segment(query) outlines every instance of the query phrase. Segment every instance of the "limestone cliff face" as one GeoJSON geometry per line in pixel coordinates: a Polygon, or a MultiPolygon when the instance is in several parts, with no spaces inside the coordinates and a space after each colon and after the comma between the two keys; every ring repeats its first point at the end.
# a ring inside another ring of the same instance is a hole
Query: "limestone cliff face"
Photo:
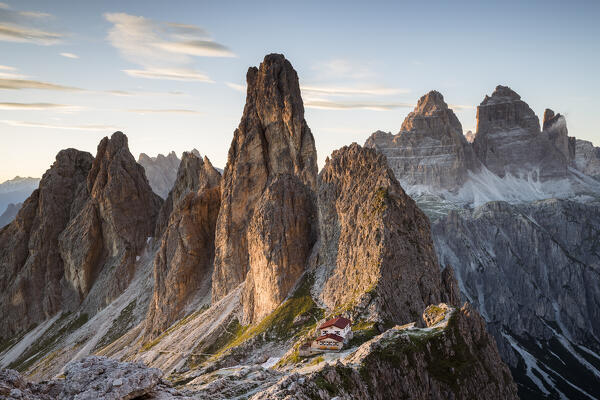
{"type": "Polygon", "coordinates": [[[304,110],[297,75],[289,62],[282,55],[272,54],[265,57],[259,68],[249,68],[247,75],[247,92],[246,103],[240,124],[236,131],[229,151],[227,164],[223,175],[221,209],[217,223],[215,268],[213,278],[213,300],[220,299],[244,280],[249,269],[249,256],[247,236],[248,228],[254,209],[271,181],[279,174],[290,174],[298,177],[303,184],[312,189],[316,189],[317,159],[313,136],[304,118],[304,110]]]}
{"type": "Polygon", "coordinates": [[[92,310],[101,308],[117,295],[125,289],[133,275],[136,256],[140,254],[148,238],[152,236],[155,223],[162,200],[151,190],[145,175],[143,167],[136,163],[128,148],[127,138],[122,132],[115,132],[110,139],[106,137],[99,143],[97,154],[87,178],[86,186],[78,195],[78,204],[81,208],[72,211],[70,222],[60,236],[59,241],[60,254],[65,262],[65,276],[68,283],[78,292],[82,301],[90,292],[91,288],[100,277],[102,282],[88,301],[92,310]]]}
{"type": "Polygon", "coordinates": [[[2,323],[0,327],[0,337],[8,337],[33,325],[39,323],[60,310],[63,298],[62,282],[64,266],[58,247],[59,236],[68,223],[78,192],[85,188],[86,178],[91,167],[93,158],[89,153],[69,149],[59,152],[53,165],[44,175],[39,186],[24,203],[13,222],[0,230],[0,308],[2,323]]]}
{"type": "Polygon", "coordinates": [[[575,145],[576,146],[574,164],[575,168],[587,175],[600,179],[600,147],[595,147],[591,142],[583,140],[577,139],[575,145]]]}
{"type": "Polygon", "coordinates": [[[402,125],[400,132],[396,135],[379,131],[372,134],[366,142],[365,146],[374,148],[385,155],[398,180],[404,185],[422,185],[441,190],[456,190],[466,181],[470,170],[476,172],[479,168],[479,163],[470,145],[465,138],[462,132],[462,126],[452,110],[448,108],[441,94],[436,91],[431,91],[420,98],[416,108],[407,116],[402,125]]]}
{"type": "Polygon", "coordinates": [[[161,216],[167,218],[167,223],[163,230],[159,249],[154,262],[154,291],[146,319],[145,336],[148,340],[159,335],[184,314],[187,306],[197,306],[210,300],[211,284],[211,276],[213,271],[215,227],[220,205],[221,194],[220,189],[221,176],[206,157],[202,159],[191,153],[184,153],[179,169],[177,180],[161,210],[161,216]]]}
{"type": "Polygon", "coordinates": [[[244,324],[258,321],[267,315],[283,301],[306,268],[306,262],[316,238],[316,210],[313,192],[301,182],[298,177],[288,174],[283,174],[276,177],[267,188],[255,208],[247,233],[250,269],[248,273],[242,298],[244,324]]]}
{"type": "Polygon", "coordinates": [[[515,378],[522,387],[538,393],[551,393],[557,397],[562,392],[569,398],[576,398],[581,395],[574,387],[578,387],[599,397],[597,367],[590,368],[581,345],[597,354],[600,350],[600,308],[599,269],[600,257],[596,249],[600,239],[600,208],[596,205],[579,203],[574,201],[550,199],[521,205],[513,205],[503,202],[490,202],[472,211],[453,212],[435,222],[432,230],[440,262],[453,267],[464,297],[480,310],[497,342],[503,359],[512,367],[515,378]],[[532,372],[540,378],[534,381],[530,379],[532,372]]]}
{"type": "Polygon", "coordinates": [[[385,157],[371,149],[352,144],[334,152],[319,175],[318,212],[320,231],[317,280],[315,286],[323,303],[330,309],[343,309],[350,307],[376,319],[405,323],[416,320],[426,305],[439,302],[443,295],[440,273],[430,234],[429,220],[404,191],[387,165],[385,157]]]}
{"type": "Polygon", "coordinates": [[[567,136],[559,135],[561,139],[552,140],[546,132],[541,132],[538,118],[528,105],[522,100],[518,94],[508,87],[498,85],[492,96],[486,96],[477,109],[477,131],[473,144],[475,152],[480,160],[487,168],[498,176],[503,177],[508,173],[514,176],[526,176],[531,173],[535,180],[545,180],[555,178],[564,178],[567,174],[568,160],[562,151],[568,152],[568,143],[566,151],[561,144],[567,136]],[[556,148],[555,142],[562,147],[556,148]]]}
{"type": "Polygon", "coordinates": [[[467,303],[460,310],[454,310],[446,323],[433,325],[434,330],[427,331],[396,326],[359,347],[356,351],[336,364],[327,364],[308,374],[300,376],[294,375],[286,377],[272,387],[253,396],[252,400],[275,399],[321,399],[325,400],[338,399],[439,399],[518,399],[516,386],[507,367],[500,358],[493,338],[487,333],[483,319],[467,303]]]}

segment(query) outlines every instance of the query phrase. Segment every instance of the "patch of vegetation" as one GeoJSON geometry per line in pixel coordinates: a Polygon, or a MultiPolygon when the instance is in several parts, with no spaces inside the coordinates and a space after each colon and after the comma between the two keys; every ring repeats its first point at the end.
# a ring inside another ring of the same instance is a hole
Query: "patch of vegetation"
{"type": "Polygon", "coordinates": [[[189,314],[181,319],[169,328],[158,337],[153,340],[146,343],[142,345],[142,351],[147,351],[155,346],[166,336],[175,330],[189,322],[197,316],[203,313],[209,307],[203,306],[195,312],[189,314]]]}
{"type": "Polygon", "coordinates": [[[314,279],[312,275],[305,275],[301,283],[292,296],[278,307],[270,314],[257,324],[246,327],[240,335],[232,340],[210,359],[216,359],[220,357],[228,350],[241,345],[251,339],[258,341],[285,341],[297,337],[301,337],[312,331],[318,322],[323,316],[323,310],[319,308],[313,300],[310,292],[314,279]],[[300,324],[294,324],[294,319],[299,316],[306,317],[307,322],[300,324]]]}
{"type": "Polygon", "coordinates": [[[38,325],[34,324],[29,329],[25,330],[11,338],[0,338],[0,354],[4,352],[12,347],[24,338],[24,336],[32,330],[38,325]]]}
{"type": "Polygon", "coordinates": [[[315,378],[314,382],[318,388],[325,390],[331,394],[332,395],[336,394],[337,392],[337,387],[333,384],[326,380],[323,376],[320,375],[315,378]]]}
{"type": "Polygon", "coordinates": [[[119,316],[115,319],[107,332],[99,341],[93,350],[94,352],[112,343],[126,333],[133,326],[134,318],[133,312],[135,309],[137,303],[136,298],[123,308],[119,316]]]}
{"type": "Polygon", "coordinates": [[[318,365],[320,363],[324,361],[324,360],[323,356],[316,356],[318,357],[314,357],[308,364],[310,366],[318,365]]]}
{"type": "Polygon", "coordinates": [[[387,188],[380,187],[376,190],[372,206],[372,213],[377,215],[383,213],[387,207],[387,203],[389,196],[387,188]]]}
{"type": "Polygon", "coordinates": [[[58,342],[65,337],[85,324],[89,320],[88,315],[84,313],[80,314],[74,319],[70,319],[70,313],[65,313],[60,316],[44,334],[39,338],[18,358],[9,365],[8,368],[17,370],[21,372],[25,371],[35,363],[49,353],[58,342]]]}
{"type": "Polygon", "coordinates": [[[352,347],[359,346],[364,343],[371,339],[379,334],[378,330],[375,326],[374,322],[360,320],[352,326],[352,330],[353,336],[349,342],[349,346],[352,347]]]}
{"type": "Polygon", "coordinates": [[[195,368],[210,357],[229,345],[243,334],[246,328],[240,324],[237,318],[235,318],[229,322],[227,326],[216,339],[207,345],[204,341],[200,342],[194,349],[192,352],[193,354],[188,358],[187,362],[190,368],[195,368]]]}

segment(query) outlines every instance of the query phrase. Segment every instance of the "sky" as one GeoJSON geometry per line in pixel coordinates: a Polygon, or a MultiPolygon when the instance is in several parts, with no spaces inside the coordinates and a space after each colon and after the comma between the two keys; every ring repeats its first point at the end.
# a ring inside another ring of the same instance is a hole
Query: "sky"
{"type": "Polygon", "coordinates": [[[258,66],[267,53],[283,53],[298,72],[305,106],[305,117],[315,137],[320,167],[331,151],[353,142],[363,143],[376,129],[397,133],[404,119],[422,95],[433,89],[440,91],[461,122],[464,132],[476,129],[476,106],[500,84],[513,87],[541,118],[546,107],[566,116],[570,135],[600,144],[600,132],[595,121],[600,107],[600,1],[511,1],[493,2],[471,1],[386,2],[378,1],[135,1],[55,1],[0,0],[0,182],[18,176],[40,177],[63,148],[75,148],[95,154],[98,141],[119,129],[128,136],[130,148],[136,159],[141,151],[151,156],[195,149],[208,156],[216,167],[224,167],[234,131],[240,120],[245,100],[245,74],[249,66],[258,66]]]}

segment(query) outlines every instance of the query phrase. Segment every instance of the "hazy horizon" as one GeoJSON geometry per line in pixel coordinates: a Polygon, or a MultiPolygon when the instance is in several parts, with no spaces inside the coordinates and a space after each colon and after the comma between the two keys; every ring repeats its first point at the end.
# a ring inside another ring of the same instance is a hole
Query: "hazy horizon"
{"type": "Polygon", "coordinates": [[[313,2],[292,5],[273,2],[174,2],[168,3],[146,1],[86,3],[3,0],[0,4],[0,48],[5,55],[0,63],[0,127],[4,144],[0,150],[0,182],[18,176],[40,177],[61,149],[72,147],[94,154],[101,138],[121,129],[129,138],[130,149],[136,158],[143,152],[151,156],[197,149],[219,167],[224,168],[228,149],[245,103],[245,76],[248,66],[258,66],[267,53],[283,53],[298,72],[306,110],[305,117],[315,137],[320,167],[331,151],[355,141],[361,144],[376,130],[396,132],[421,95],[431,90],[440,91],[461,122],[465,132],[475,128],[476,106],[500,84],[512,87],[541,119],[545,107],[566,115],[569,135],[600,144],[600,136],[594,120],[600,102],[594,95],[600,88],[596,75],[599,65],[600,4],[547,2],[484,4],[478,2],[403,4],[345,2],[321,4],[313,2]]]}

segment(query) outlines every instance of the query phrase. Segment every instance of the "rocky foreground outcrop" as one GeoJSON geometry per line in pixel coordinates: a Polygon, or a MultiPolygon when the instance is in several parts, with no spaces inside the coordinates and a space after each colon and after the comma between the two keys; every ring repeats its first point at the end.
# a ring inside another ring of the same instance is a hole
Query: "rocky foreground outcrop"
{"type": "Polygon", "coordinates": [[[441,190],[456,190],[462,186],[468,178],[468,171],[476,172],[479,168],[479,163],[472,148],[463,135],[462,126],[455,114],[447,105],[439,92],[431,91],[419,99],[417,106],[405,119],[398,134],[394,135],[380,131],[376,132],[369,137],[365,143],[365,147],[372,147],[386,156],[389,164],[398,179],[404,186],[424,185],[441,190]]]}
{"type": "Polygon", "coordinates": [[[103,357],[92,356],[69,364],[65,367],[63,379],[56,379],[40,383],[29,383],[15,370],[0,370],[0,397],[8,399],[49,400],[94,399],[121,400],[142,398],[155,399],[169,399],[181,396],[180,393],[166,385],[162,380],[162,371],[155,368],[149,368],[141,363],[135,363],[121,362],[103,357]]]}
{"type": "Polygon", "coordinates": [[[64,296],[61,284],[64,274],[64,264],[59,249],[59,236],[67,225],[72,215],[79,207],[76,200],[78,192],[85,189],[87,177],[92,165],[93,158],[89,153],[70,149],[59,152],[53,165],[42,177],[39,187],[24,203],[14,221],[0,230],[0,313],[2,320],[0,327],[0,336],[6,339],[19,332],[43,321],[60,310],[64,296]]]}
{"type": "Polygon", "coordinates": [[[598,285],[600,278],[600,256],[597,249],[600,242],[600,209],[597,205],[565,200],[550,199],[521,205],[513,205],[503,202],[490,202],[471,211],[453,212],[433,223],[433,236],[441,263],[454,269],[465,298],[480,310],[496,340],[503,358],[511,367],[515,378],[524,392],[551,393],[558,397],[561,393],[570,398],[581,398],[581,389],[599,397],[598,382],[600,371],[596,364],[587,361],[592,353],[600,354],[600,289],[598,285]]]}
{"type": "Polygon", "coordinates": [[[215,226],[220,206],[221,195],[220,188],[221,176],[206,157],[202,159],[191,153],[184,153],[182,159],[175,184],[162,207],[158,224],[163,220],[167,221],[164,227],[157,226],[157,232],[162,232],[160,246],[154,261],[154,291],[146,319],[145,337],[150,339],[159,335],[174,322],[183,316],[186,307],[195,308],[210,301],[211,279],[213,270],[215,226]]]}
{"type": "Polygon", "coordinates": [[[321,301],[331,310],[352,308],[374,319],[404,323],[415,320],[426,305],[446,300],[451,294],[445,292],[431,237],[428,219],[401,187],[388,165],[384,156],[371,149],[353,144],[333,152],[319,175],[318,210],[320,233],[315,289],[321,301]]]}
{"type": "MultiPolygon", "coordinates": [[[[181,161],[178,157],[175,152],[172,151],[166,156],[159,154],[155,157],[151,157],[144,153],[141,153],[138,158],[137,162],[144,167],[146,176],[153,191],[162,198],[165,199],[175,183],[179,166],[181,161]]],[[[200,154],[194,154],[198,156],[200,154]]]]}
{"type": "Polygon", "coordinates": [[[215,266],[212,285],[213,302],[219,300],[245,280],[250,264],[248,231],[253,212],[270,183],[280,174],[289,174],[297,177],[300,182],[312,190],[316,188],[317,158],[313,136],[304,118],[304,111],[297,74],[283,55],[273,54],[266,56],[259,68],[249,68],[247,75],[247,92],[246,103],[241,121],[232,141],[223,177],[221,207],[217,223],[215,266]]]}
{"type": "Polygon", "coordinates": [[[546,180],[566,177],[569,160],[566,156],[569,152],[566,134],[566,125],[564,130],[557,129],[557,123],[563,124],[559,117],[557,122],[548,122],[548,131],[542,132],[538,118],[530,107],[521,98],[518,94],[508,87],[504,86],[497,86],[491,96],[486,96],[477,109],[477,129],[473,145],[476,154],[480,161],[491,171],[502,178],[507,174],[518,177],[533,174],[533,179],[542,181],[546,180]],[[549,134],[551,130],[553,134],[551,138],[549,134]],[[551,124],[554,128],[550,129],[551,124]]]}
{"type": "Polygon", "coordinates": [[[253,400],[274,399],[300,400],[317,399],[421,399],[517,399],[517,389],[506,366],[500,359],[494,340],[486,331],[483,319],[468,304],[457,310],[441,306],[431,306],[427,310],[439,310],[440,316],[426,329],[420,329],[396,326],[359,347],[356,351],[336,364],[325,364],[316,371],[306,375],[293,374],[284,378],[272,387],[252,397],[253,400]]]}

